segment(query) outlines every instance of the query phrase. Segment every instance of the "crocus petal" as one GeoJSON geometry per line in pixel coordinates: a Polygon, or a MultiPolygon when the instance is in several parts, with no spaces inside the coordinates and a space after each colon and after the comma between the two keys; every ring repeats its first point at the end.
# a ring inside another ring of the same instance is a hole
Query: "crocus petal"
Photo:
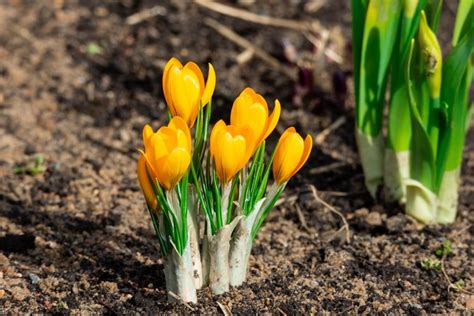
{"type": "Polygon", "coordinates": [[[159,178],[160,183],[166,190],[170,190],[176,186],[176,185],[185,173],[190,165],[191,157],[190,153],[183,148],[176,148],[168,155],[161,160],[162,168],[163,171],[159,178]]]}
{"type": "Polygon", "coordinates": [[[271,133],[275,128],[277,124],[280,117],[281,111],[281,106],[279,101],[277,100],[275,100],[275,106],[273,111],[268,120],[268,125],[264,137],[265,140],[271,133]]]}
{"type": "Polygon", "coordinates": [[[154,132],[150,125],[146,124],[143,129],[142,133],[143,143],[146,151],[147,146],[149,146],[149,141],[154,132]]]}
{"type": "Polygon", "coordinates": [[[202,106],[203,106],[207,105],[210,101],[214,92],[216,84],[216,76],[215,71],[211,63],[209,63],[208,66],[209,68],[208,73],[207,80],[204,91],[201,97],[201,102],[202,106]]]}
{"type": "Polygon", "coordinates": [[[200,89],[200,93],[198,94],[202,95],[204,91],[205,86],[204,79],[202,72],[197,64],[193,62],[188,62],[184,67],[184,69],[188,69],[193,72],[198,80],[200,89]]]}
{"type": "Polygon", "coordinates": [[[143,154],[141,154],[138,160],[137,165],[137,174],[140,186],[143,193],[146,201],[149,206],[152,210],[156,210],[158,203],[147,173],[146,160],[143,154]]]}
{"type": "Polygon", "coordinates": [[[175,67],[170,70],[169,79],[172,84],[170,87],[172,102],[175,108],[175,112],[174,115],[181,116],[187,123],[191,127],[194,123],[191,117],[195,107],[198,107],[199,97],[199,83],[193,72],[188,69],[181,71],[175,67]]]}
{"type": "Polygon", "coordinates": [[[220,175],[220,180],[225,183],[231,180],[240,169],[242,162],[246,149],[246,142],[244,137],[239,135],[234,137],[228,132],[225,132],[221,140],[222,142],[221,154],[220,152],[223,169],[223,174],[220,175]]]}
{"type": "Polygon", "coordinates": [[[173,117],[168,125],[171,128],[182,131],[185,134],[187,142],[187,148],[189,152],[191,152],[192,146],[191,134],[188,126],[184,119],[178,116],[174,116],[176,117],[173,117]]]}
{"type": "Polygon", "coordinates": [[[307,135],[304,142],[304,150],[299,163],[295,170],[292,173],[290,177],[290,178],[294,176],[302,167],[306,162],[310,155],[312,148],[313,144],[313,140],[311,136],[309,135],[307,135]]]}
{"type": "Polygon", "coordinates": [[[223,120],[219,120],[214,126],[211,132],[210,141],[210,151],[211,157],[214,157],[217,151],[218,143],[218,135],[221,130],[227,126],[223,120]]]}
{"type": "Polygon", "coordinates": [[[286,182],[292,176],[299,165],[305,152],[305,142],[300,135],[296,132],[294,128],[288,128],[283,134],[278,142],[272,167],[275,180],[280,184],[286,182]]]}
{"type": "Polygon", "coordinates": [[[171,112],[174,113],[174,108],[169,90],[169,73],[172,68],[175,67],[179,69],[183,68],[181,62],[177,59],[173,57],[169,60],[165,66],[163,73],[162,82],[162,87],[166,102],[170,108],[171,112]]]}

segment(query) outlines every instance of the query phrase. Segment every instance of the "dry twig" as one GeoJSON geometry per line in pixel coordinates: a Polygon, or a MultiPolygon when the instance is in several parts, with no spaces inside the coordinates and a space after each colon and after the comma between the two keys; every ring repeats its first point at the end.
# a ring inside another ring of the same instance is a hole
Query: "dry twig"
{"type": "MultiPolygon", "coordinates": [[[[195,3],[201,6],[224,15],[225,15],[262,25],[285,28],[305,33],[307,38],[321,51],[325,43],[319,39],[309,34],[314,33],[329,33],[329,31],[322,27],[318,22],[314,21],[310,22],[298,21],[288,19],[276,18],[264,15],[256,14],[243,9],[239,9],[210,0],[194,0],[195,3]]],[[[343,63],[343,59],[341,56],[331,49],[324,49],[324,55],[328,58],[339,64],[343,63]]]]}
{"type": "Polygon", "coordinates": [[[317,201],[322,204],[329,210],[339,216],[343,222],[343,226],[338,232],[343,229],[345,230],[345,235],[347,244],[348,243],[350,243],[350,232],[349,225],[343,214],[337,210],[332,206],[323,200],[318,196],[316,188],[312,185],[310,185],[311,190],[316,201],[317,201]]]}
{"type": "Polygon", "coordinates": [[[182,300],[178,295],[171,291],[168,291],[168,294],[179,302],[181,303],[192,311],[194,311],[194,308],[190,305],[182,300]]]}
{"type": "Polygon", "coordinates": [[[223,304],[218,301],[217,300],[217,304],[221,310],[223,312],[224,316],[231,316],[232,314],[228,306],[223,304]]]}
{"type": "Polygon", "coordinates": [[[298,218],[302,226],[305,230],[309,232],[310,230],[308,226],[303,213],[297,202],[295,205],[295,207],[297,212],[298,218]]]}
{"type": "Polygon", "coordinates": [[[331,133],[346,123],[347,119],[345,116],[341,116],[336,120],[329,126],[326,128],[315,137],[315,142],[317,145],[321,145],[331,133]]]}
{"type": "Polygon", "coordinates": [[[471,295],[474,295],[474,293],[459,287],[452,283],[450,278],[445,269],[445,259],[446,255],[444,253],[440,261],[441,265],[441,269],[442,273],[448,284],[448,293],[450,288],[460,292],[471,295]]]}
{"type": "Polygon", "coordinates": [[[319,167],[310,169],[309,173],[312,175],[315,175],[325,173],[338,169],[342,167],[347,166],[347,163],[345,162],[335,162],[333,163],[319,167]]]}
{"type": "Polygon", "coordinates": [[[253,44],[249,41],[236,33],[231,29],[215,20],[210,18],[205,18],[205,24],[209,26],[215,30],[220,34],[238,45],[246,49],[251,49],[254,53],[254,54],[265,62],[272,68],[287,76],[289,78],[294,81],[297,79],[297,75],[296,71],[294,71],[283,65],[276,59],[257,46],[253,44]]]}
{"type": "Polygon", "coordinates": [[[159,15],[164,15],[168,12],[167,11],[163,6],[157,5],[150,8],[131,15],[126,18],[126,24],[130,25],[134,25],[159,15]]]}
{"type": "Polygon", "coordinates": [[[292,29],[298,31],[307,31],[318,32],[322,30],[322,28],[317,21],[309,22],[297,21],[288,19],[276,18],[264,15],[256,14],[243,9],[239,9],[210,0],[194,0],[195,3],[216,12],[229,16],[258,24],[269,26],[285,28],[292,29]]]}

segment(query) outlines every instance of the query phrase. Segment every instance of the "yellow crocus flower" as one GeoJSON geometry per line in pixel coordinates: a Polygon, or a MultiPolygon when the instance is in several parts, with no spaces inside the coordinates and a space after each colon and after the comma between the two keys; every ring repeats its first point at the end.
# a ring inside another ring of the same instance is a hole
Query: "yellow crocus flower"
{"type": "Polygon", "coordinates": [[[173,189],[187,171],[191,160],[191,150],[192,146],[190,130],[183,118],[177,116],[172,119],[168,125],[161,128],[155,133],[149,125],[145,125],[143,132],[143,140],[145,149],[142,154],[146,161],[149,170],[153,178],[158,180],[162,187],[169,191],[173,189]]]}
{"type": "Polygon", "coordinates": [[[254,151],[270,134],[276,126],[280,116],[281,108],[279,101],[275,99],[275,104],[273,112],[270,115],[267,103],[263,97],[250,88],[246,88],[241,93],[234,101],[231,112],[231,125],[238,127],[247,127],[251,129],[255,138],[255,146],[254,151]]]}
{"type": "Polygon", "coordinates": [[[140,186],[146,201],[148,205],[152,210],[156,210],[158,203],[147,173],[146,160],[144,155],[140,155],[137,165],[137,173],[140,186]]]}
{"type": "Polygon", "coordinates": [[[288,181],[292,176],[298,172],[307,160],[311,151],[313,142],[311,136],[308,134],[304,140],[296,131],[294,127],[290,127],[283,133],[278,142],[272,166],[274,178],[278,184],[282,184],[288,181]]]}
{"type": "Polygon", "coordinates": [[[213,66],[209,62],[209,70],[206,84],[205,85],[203,75],[198,65],[193,62],[188,62],[183,66],[179,60],[173,57],[167,63],[163,72],[162,83],[164,95],[169,108],[173,116],[179,116],[183,118],[190,128],[194,125],[199,109],[200,105],[204,106],[208,104],[213,94],[216,83],[216,76],[213,66]]]}
{"type": "Polygon", "coordinates": [[[217,175],[222,184],[226,184],[242,169],[249,160],[251,155],[253,154],[255,139],[251,129],[244,127],[239,127],[231,125],[226,125],[224,121],[222,120],[218,121],[212,130],[210,140],[210,150],[211,156],[214,160],[217,175]]]}

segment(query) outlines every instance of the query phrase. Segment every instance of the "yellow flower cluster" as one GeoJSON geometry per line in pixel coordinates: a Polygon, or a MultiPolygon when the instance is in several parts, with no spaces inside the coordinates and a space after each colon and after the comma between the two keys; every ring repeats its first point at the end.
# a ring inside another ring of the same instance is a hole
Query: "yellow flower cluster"
{"type": "MultiPolygon", "coordinates": [[[[148,204],[154,210],[157,206],[156,196],[150,181],[156,184],[156,180],[167,191],[172,190],[188,170],[192,159],[192,144],[190,128],[194,126],[200,107],[206,106],[211,99],[216,85],[216,76],[213,67],[210,63],[206,84],[200,68],[194,62],[188,62],[184,66],[175,58],[171,58],[165,66],[162,85],[166,101],[173,118],[169,124],[155,132],[146,124],[143,130],[143,138],[144,148],[139,159],[137,171],[139,182],[148,204]]],[[[267,103],[263,97],[250,88],[245,88],[235,100],[232,107],[229,126],[222,119],[213,126],[210,138],[210,155],[214,162],[217,176],[223,185],[231,181],[240,170],[245,167],[258,148],[276,127],[281,111],[279,100],[275,100],[274,111],[270,113],[267,103]]],[[[279,184],[287,182],[304,164],[308,158],[312,147],[312,139],[309,135],[304,139],[291,127],[284,132],[277,145],[273,163],[274,180],[279,184]]]]}

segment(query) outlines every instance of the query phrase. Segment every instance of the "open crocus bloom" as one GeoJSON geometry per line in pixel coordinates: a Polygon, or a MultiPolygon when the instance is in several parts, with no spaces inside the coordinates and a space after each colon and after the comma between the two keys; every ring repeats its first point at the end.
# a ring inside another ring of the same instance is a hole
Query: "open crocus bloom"
{"type": "Polygon", "coordinates": [[[234,101],[231,112],[231,125],[238,127],[246,127],[251,129],[253,134],[255,137],[255,146],[254,151],[270,134],[276,126],[280,116],[281,108],[279,101],[275,99],[275,106],[273,111],[270,115],[267,103],[263,97],[250,88],[246,88],[241,93],[234,101]]]}
{"type": "Polygon", "coordinates": [[[191,158],[191,149],[192,145],[190,131],[188,126],[182,118],[177,116],[172,119],[168,125],[161,128],[155,133],[149,125],[145,125],[143,132],[143,140],[145,149],[142,153],[151,176],[153,180],[157,179],[161,186],[167,190],[172,190],[186,172],[190,164],[191,158]]]}
{"type": "Polygon", "coordinates": [[[251,129],[244,127],[239,127],[231,125],[226,125],[224,121],[220,120],[213,128],[210,139],[210,149],[211,157],[214,158],[217,175],[221,183],[227,183],[245,166],[253,152],[254,148],[254,137],[251,129]]]}
{"type": "Polygon", "coordinates": [[[178,116],[182,117],[190,128],[194,125],[200,106],[204,106],[209,103],[214,91],[216,83],[216,76],[213,66],[209,62],[209,70],[206,84],[205,85],[203,75],[198,65],[193,62],[188,62],[183,66],[179,60],[173,57],[166,64],[163,74],[162,83],[164,95],[169,108],[173,116],[178,116]]]}
{"type": "Polygon", "coordinates": [[[280,184],[287,182],[292,176],[298,172],[307,160],[310,154],[312,147],[312,137],[309,135],[306,136],[305,140],[297,133],[294,127],[290,127],[283,133],[278,142],[272,166],[274,178],[277,183],[280,184]]]}

